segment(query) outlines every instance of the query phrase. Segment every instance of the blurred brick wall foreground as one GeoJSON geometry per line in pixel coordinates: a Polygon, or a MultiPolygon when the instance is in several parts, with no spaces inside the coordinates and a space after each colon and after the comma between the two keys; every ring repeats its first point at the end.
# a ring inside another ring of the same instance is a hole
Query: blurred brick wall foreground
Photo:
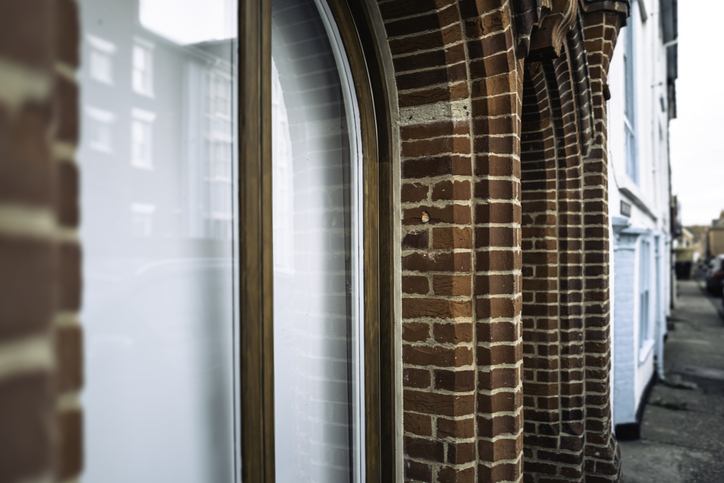
{"type": "Polygon", "coordinates": [[[81,332],[77,317],[80,301],[80,252],[77,235],[78,217],[77,197],[78,171],[74,159],[78,135],[78,106],[75,70],[78,65],[78,17],[74,0],[0,0],[0,436],[0,482],[66,481],[78,475],[82,465],[81,447],[82,417],[77,395],[82,383],[81,332]]]}

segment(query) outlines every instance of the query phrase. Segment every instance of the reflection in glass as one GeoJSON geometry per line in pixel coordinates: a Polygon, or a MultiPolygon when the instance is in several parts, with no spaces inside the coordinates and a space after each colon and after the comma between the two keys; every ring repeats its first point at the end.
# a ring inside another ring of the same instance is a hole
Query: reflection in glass
{"type": "Polygon", "coordinates": [[[311,0],[273,0],[272,5],[272,109],[273,155],[272,172],[273,194],[275,439],[276,481],[331,483],[364,481],[363,466],[361,358],[362,291],[359,188],[361,159],[357,151],[358,122],[350,77],[346,73],[347,64],[330,14],[322,3],[311,0]]]}
{"type": "Polygon", "coordinates": [[[113,71],[112,56],[117,50],[114,44],[94,35],[88,34],[86,37],[91,47],[88,53],[89,57],[89,61],[90,77],[97,81],[109,84],[113,84],[113,71]]]}
{"type": "Polygon", "coordinates": [[[97,151],[105,153],[112,153],[112,124],[115,120],[115,116],[112,112],[90,106],[85,106],[85,112],[88,118],[85,124],[86,128],[85,135],[89,147],[97,151]]]}
{"type": "Polygon", "coordinates": [[[132,138],[131,142],[132,148],[132,162],[133,166],[147,169],[153,169],[152,152],[152,123],[155,119],[155,114],[144,110],[134,108],[132,111],[133,120],[132,121],[132,138]]]}
{"type": "Polygon", "coordinates": [[[80,0],[83,65],[90,66],[81,72],[82,138],[78,156],[81,167],[82,242],[84,249],[84,308],[86,384],[82,399],[85,412],[85,471],[82,481],[110,483],[133,482],[218,483],[234,481],[236,469],[234,381],[236,325],[234,212],[236,196],[233,80],[235,74],[235,14],[227,0],[185,0],[176,2],[215,16],[211,25],[222,25],[212,36],[206,23],[196,28],[182,8],[146,9],[142,16],[139,8],[159,2],[116,0],[80,0]],[[176,41],[162,31],[176,31],[181,23],[190,41],[176,41]]]}
{"type": "Polygon", "coordinates": [[[232,38],[236,35],[236,22],[229,19],[236,19],[236,5],[238,0],[215,0],[211,1],[187,0],[138,0],[140,4],[140,22],[145,29],[180,45],[186,45],[232,38]],[[173,17],[169,18],[171,12],[173,17]]]}
{"type": "Polygon", "coordinates": [[[137,38],[136,43],[133,47],[133,74],[132,79],[133,85],[133,89],[138,93],[151,96],[153,95],[153,50],[154,44],[137,38]]]}

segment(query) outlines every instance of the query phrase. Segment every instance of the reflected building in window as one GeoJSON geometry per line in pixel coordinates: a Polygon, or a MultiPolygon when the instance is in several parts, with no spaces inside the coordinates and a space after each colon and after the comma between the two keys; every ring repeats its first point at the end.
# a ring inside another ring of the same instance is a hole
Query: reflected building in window
{"type": "Polygon", "coordinates": [[[156,208],[153,204],[136,203],[131,204],[132,222],[131,231],[134,237],[149,237],[152,235],[153,225],[153,215],[156,208]]]}
{"type": "Polygon", "coordinates": [[[154,113],[136,108],[132,109],[131,150],[131,162],[134,167],[145,169],[153,169],[153,158],[152,142],[153,132],[152,127],[156,116],[154,113]]]}
{"type": "MultiPolygon", "coordinates": [[[[203,40],[207,35],[197,29],[183,28],[171,22],[161,22],[153,12],[157,2],[142,1],[130,9],[111,9],[113,2],[88,2],[82,9],[86,31],[82,47],[84,62],[89,67],[81,72],[84,136],[79,155],[87,181],[85,187],[108,202],[84,209],[84,218],[89,225],[109,218],[119,220],[115,229],[89,235],[106,238],[97,245],[109,250],[120,249],[131,234],[126,229],[130,221],[135,234],[144,233],[143,238],[133,236],[129,239],[144,243],[153,251],[153,239],[175,237],[191,240],[231,240],[233,231],[233,178],[235,154],[233,149],[234,125],[232,50],[231,40],[203,40]],[[141,230],[137,212],[128,208],[135,205],[154,206],[152,230],[141,230]],[[171,188],[162,190],[156,189],[159,180],[165,180],[171,188]],[[117,27],[111,28],[98,20],[112,18],[117,27]]],[[[214,9],[231,8],[226,2],[216,2],[214,9]]],[[[225,34],[223,29],[214,28],[215,35],[225,34]]]]}
{"type": "Polygon", "coordinates": [[[88,34],[86,37],[89,45],[88,62],[90,76],[93,80],[107,84],[113,84],[113,57],[117,50],[116,45],[95,35],[88,34]]]}
{"type": "Polygon", "coordinates": [[[117,116],[112,112],[90,106],[86,106],[84,110],[88,120],[85,124],[86,128],[85,133],[85,138],[89,147],[96,151],[108,154],[113,153],[113,143],[112,139],[113,125],[117,116]]]}
{"type": "Polygon", "coordinates": [[[83,314],[88,387],[84,393],[86,456],[84,480],[117,483],[129,481],[226,482],[233,480],[232,366],[234,314],[233,253],[234,173],[234,109],[233,72],[236,15],[229,0],[196,0],[179,7],[174,0],[81,0],[79,4],[83,31],[79,77],[83,133],[77,157],[82,171],[81,185],[84,299],[83,314]]]}
{"type": "Polygon", "coordinates": [[[133,89],[136,93],[152,97],[154,92],[153,85],[153,52],[155,45],[148,41],[135,37],[132,54],[133,64],[132,81],[133,89]]]}

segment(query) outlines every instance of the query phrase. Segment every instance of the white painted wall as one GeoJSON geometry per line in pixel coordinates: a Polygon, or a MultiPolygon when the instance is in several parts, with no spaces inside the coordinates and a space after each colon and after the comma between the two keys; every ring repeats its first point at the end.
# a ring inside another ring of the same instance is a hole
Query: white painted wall
{"type": "Polygon", "coordinates": [[[657,342],[666,332],[666,316],[669,312],[671,281],[668,136],[668,108],[666,94],[666,51],[664,47],[659,14],[659,2],[654,0],[634,0],[627,28],[634,28],[634,43],[635,75],[634,90],[638,169],[638,183],[627,175],[624,122],[625,102],[624,56],[626,37],[625,31],[621,31],[609,72],[608,81],[611,97],[608,103],[609,193],[610,217],[628,218],[629,226],[620,236],[612,235],[613,304],[614,376],[614,424],[633,423],[645,388],[655,371],[654,355],[660,358],[663,344],[657,342]],[[639,296],[641,276],[640,269],[641,239],[650,241],[650,290],[649,306],[651,343],[644,343],[640,351],[639,296]],[[631,204],[631,217],[624,217],[621,212],[621,200],[631,204]],[[655,246],[658,241],[658,259],[655,246]]]}

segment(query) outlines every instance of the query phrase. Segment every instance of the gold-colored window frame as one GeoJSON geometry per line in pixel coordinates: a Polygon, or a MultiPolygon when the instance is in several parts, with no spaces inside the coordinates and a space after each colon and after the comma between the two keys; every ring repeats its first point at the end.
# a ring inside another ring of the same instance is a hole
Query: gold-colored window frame
{"type": "MultiPolygon", "coordinates": [[[[271,37],[271,0],[239,0],[239,74],[238,78],[239,108],[238,134],[239,140],[240,344],[240,432],[243,483],[275,483],[274,405],[272,211],[271,37]]],[[[391,182],[388,99],[379,55],[370,27],[370,17],[363,1],[327,0],[338,26],[351,68],[360,112],[363,159],[364,306],[365,442],[366,482],[395,482],[395,455],[394,352],[392,316],[393,271],[392,267],[391,182]]]]}

